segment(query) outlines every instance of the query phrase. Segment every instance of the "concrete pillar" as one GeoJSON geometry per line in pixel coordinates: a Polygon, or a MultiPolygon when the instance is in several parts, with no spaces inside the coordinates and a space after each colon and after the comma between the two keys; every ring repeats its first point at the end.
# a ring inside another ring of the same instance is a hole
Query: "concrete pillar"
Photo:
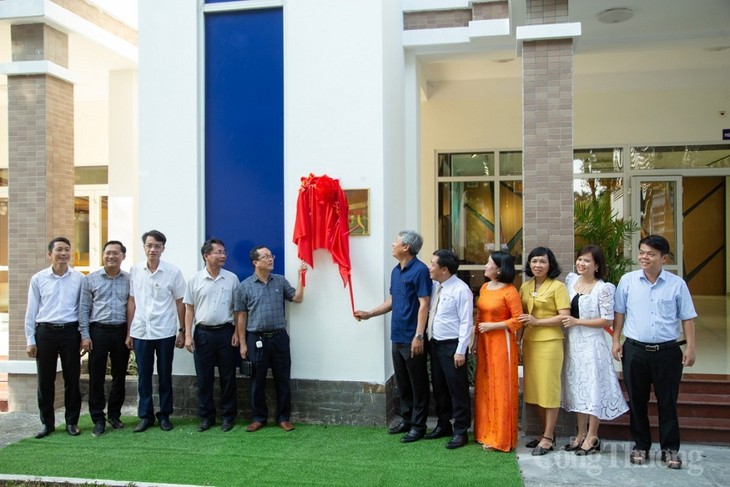
{"type": "MultiPolygon", "coordinates": [[[[47,256],[47,242],[55,236],[62,235],[73,238],[74,196],[74,108],[73,84],[49,74],[8,74],[9,192],[10,217],[8,222],[9,244],[9,360],[27,360],[24,321],[29,279],[37,271],[50,265],[47,256]]],[[[62,68],[68,68],[68,35],[45,24],[11,25],[12,62],[44,61],[62,68]]],[[[10,373],[9,378],[9,410],[36,411],[35,374],[10,373]]]]}

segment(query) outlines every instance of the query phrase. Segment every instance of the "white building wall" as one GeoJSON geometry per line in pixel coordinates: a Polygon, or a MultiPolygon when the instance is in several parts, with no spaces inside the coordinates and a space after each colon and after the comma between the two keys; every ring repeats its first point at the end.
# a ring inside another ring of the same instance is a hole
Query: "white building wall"
{"type": "MultiPolygon", "coordinates": [[[[393,3],[388,0],[349,2],[344,9],[341,2],[332,0],[299,0],[287,3],[284,10],[285,42],[285,154],[286,236],[291,238],[296,211],[296,198],[301,177],[311,173],[339,178],[343,189],[368,188],[370,192],[370,236],[350,239],[353,285],[356,308],[369,309],[384,301],[390,270],[395,264],[390,252],[393,230],[403,223],[405,211],[396,216],[385,214],[392,198],[388,193],[386,181],[402,163],[402,63],[397,62],[401,39],[393,24],[384,22],[384,18],[393,17],[393,3]]],[[[389,331],[389,315],[358,323],[352,316],[348,294],[328,253],[319,250],[315,254],[315,268],[308,273],[304,304],[291,306],[289,320],[292,339],[293,377],[307,379],[369,381],[381,383],[391,375],[389,331]]],[[[292,243],[287,249],[287,269],[297,269],[296,247],[292,243]]],[[[293,282],[296,274],[287,276],[293,282]]]]}
{"type": "MultiPolygon", "coordinates": [[[[197,1],[157,0],[153,2],[140,2],[139,29],[139,117],[139,193],[137,221],[139,234],[134,240],[139,261],[143,255],[139,238],[143,232],[153,229],[161,230],[168,239],[163,259],[180,267],[187,280],[200,266],[199,250],[204,232],[202,225],[202,160],[199,156],[201,116],[198,110],[199,90],[199,31],[198,27],[199,13],[197,1]]],[[[184,350],[177,350],[173,370],[175,374],[194,374],[193,355],[184,350]]]]}

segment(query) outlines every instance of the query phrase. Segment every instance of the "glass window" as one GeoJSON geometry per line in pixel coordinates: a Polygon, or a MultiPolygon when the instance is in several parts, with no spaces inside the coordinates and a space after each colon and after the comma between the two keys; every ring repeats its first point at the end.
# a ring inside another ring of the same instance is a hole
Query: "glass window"
{"type": "Polygon", "coordinates": [[[522,199],[523,186],[522,181],[501,181],[500,186],[500,250],[509,252],[515,258],[515,265],[522,265],[523,237],[523,227],[522,223],[523,207],[523,197],[522,199]]]}
{"type": "Polygon", "coordinates": [[[574,174],[605,173],[610,172],[620,172],[624,169],[621,157],[621,149],[612,149],[592,149],[574,150],[573,170],[574,174]]]}
{"type": "MultiPolygon", "coordinates": [[[[102,196],[101,199],[101,246],[108,241],[108,196],[102,196]]],[[[103,265],[101,258],[99,264],[103,265]]]]}
{"type": "Polygon", "coordinates": [[[730,168],[730,145],[695,145],[697,146],[635,147],[630,148],[631,169],[642,170],[688,168],[730,168]]]}
{"type": "Polygon", "coordinates": [[[89,266],[90,233],[89,197],[80,197],[75,197],[74,220],[74,239],[72,249],[74,252],[74,266],[79,267],[85,267],[89,266]]]}
{"type": "Polygon", "coordinates": [[[77,185],[82,184],[108,184],[108,166],[75,166],[75,179],[74,183],[77,185]]]}
{"type": "Polygon", "coordinates": [[[439,161],[438,175],[441,177],[457,177],[480,176],[494,176],[494,153],[472,153],[440,154],[438,159],[439,161]]]}
{"type": "Polygon", "coordinates": [[[510,152],[499,152],[499,160],[500,176],[522,176],[522,151],[512,151],[510,152]]]}
{"type": "Polygon", "coordinates": [[[489,254],[494,248],[495,237],[494,182],[469,182],[445,182],[439,183],[438,191],[439,247],[453,250],[459,257],[462,264],[484,264],[489,254]]]}

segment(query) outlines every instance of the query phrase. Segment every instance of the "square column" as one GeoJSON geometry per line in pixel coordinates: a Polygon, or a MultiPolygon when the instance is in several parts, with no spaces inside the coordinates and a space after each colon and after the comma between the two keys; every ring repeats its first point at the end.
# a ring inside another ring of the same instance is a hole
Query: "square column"
{"type": "MultiPolygon", "coordinates": [[[[62,235],[72,238],[74,229],[74,110],[73,84],[49,74],[8,74],[9,184],[9,276],[9,360],[32,360],[27,358],[24,322],[29,279],[34,273],[49,265],[46,243],[55,236],[62,235]]],[[[22,66],[25,61],[43,61],[62,68],[68,67],[68,35],[45,24],[11,25],[12,60],[22,66]]],[[[35,389],[35,373],[11,373],[8,378],[9,392],[9,410],[14,411],[35,411],[37,407],[35,389]]],[[[64,389],[60,387],[56,389],[61,395],[64,389]]],[[[28,371],[36,369],[29,364],[28,371]]]]}

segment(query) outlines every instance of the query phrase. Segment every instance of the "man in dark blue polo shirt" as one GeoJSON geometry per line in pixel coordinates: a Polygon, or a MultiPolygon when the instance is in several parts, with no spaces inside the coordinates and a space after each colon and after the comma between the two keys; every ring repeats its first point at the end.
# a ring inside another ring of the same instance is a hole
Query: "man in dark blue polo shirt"
{"type": "Polygon", "coordinates": [[[357,310],[355,314],[356,318],[364,320],[392,311],[391,326],[392,356],[396,383],[401,401],[401,412],[402,420],[387,431],[391,434],[406,433],[400,441],[406,444],[423,438],[426,430],[426,421],[428,416],[429,386],[426,355],[424,351],[424,337],[427,323],[432,283],[427,266],[416,257],[423,244],[422,236],[412,230],[401,231],[392,245],[392,255],[399,262],[392,271],[391,276],[390,295],[383,303],[370,311],[357,310]]]}

